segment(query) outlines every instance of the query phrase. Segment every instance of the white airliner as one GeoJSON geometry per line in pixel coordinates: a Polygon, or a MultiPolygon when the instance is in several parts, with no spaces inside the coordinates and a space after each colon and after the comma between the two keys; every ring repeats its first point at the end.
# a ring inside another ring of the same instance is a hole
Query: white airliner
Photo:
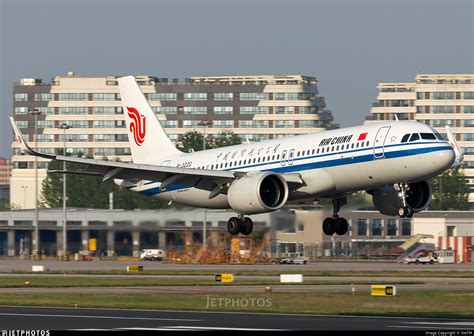
{"type": "Polygon", "coordinates": [[[333,199],[334,215],[323,222],[323,231],[329,235],[347,233],[348,225],[346,220],[338,216],[339,209],[346,203],[346,196],[363,189],[372,195],[375,207],[383,214],[408,218],[427,207],[431,200],[431,188],[427,180],[462,162],[463,156],[449,128],[447,127],[448,142],[434,129],[424,124],[410,121],[395,121],[333,130],[285,138],[226,147],[191,153],[180,152],[170,141],[133,77],[127,76],[118,79],[131,150],[133,163],[106,161],[57,155],[46,155],[33,150],[27,143],[11,117],[11,122],[22,150],[28,154],[56,160],[86,164],[88,169],[66,173],[100,176],[105,181],[111,179],[119,186],[154,198],[197,207],[219,209],[231,209],[238,215],[228,220],[228,232],[233,235],[241,234],[248,235],[253,231],[253,221],[247,215],[276,211],[281,208],[289,201],[322,198],[333,199]]]}

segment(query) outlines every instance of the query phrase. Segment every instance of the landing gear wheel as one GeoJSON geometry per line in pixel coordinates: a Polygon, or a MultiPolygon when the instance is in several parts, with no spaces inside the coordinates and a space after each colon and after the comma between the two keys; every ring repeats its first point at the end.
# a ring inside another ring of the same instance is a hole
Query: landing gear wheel
{"type": "Polygon", "coordinates": [[[336,220],[330,216],[323,221],[323,232],[327,235],[332,236],[336,231],[336,220]]]}
{"type": "Polygon", "coordinates": [[[232,235],[237,235],[240,233],[241,229],[241,222],[239,218],[235,217],[231,217],[228,221],[227,226],[228,232],[232,235]]]}
{"type": "Polygon", "coordinates": [[[244,217],[241,221],[241,227],[240,232],[244,235],[249,235],[252,233],[253,229],[253,221],[248,217],[244,217]]]}
{"type": "Polygon", "coordinates": [[[408,213],[406,217],[408,218],[412,218],[414,213],[414,212],[413,208],[409,207],[408,208],[408,213]]]}
{"type": "Polygon", "coordinates": [[[336,228],[335,232],[339,235],[343,235],[347,234],[349,225],[348,224],[347,220],[344,218],[337,218],[336,221],[336,228]]]}
{"type": "Polygon", "coordinates": [[[410,208],[402,206],[404,207],[399,208],[398,213],[401,218],[404,218],[408,216],[409,212],[409,209],[410,208]]]}

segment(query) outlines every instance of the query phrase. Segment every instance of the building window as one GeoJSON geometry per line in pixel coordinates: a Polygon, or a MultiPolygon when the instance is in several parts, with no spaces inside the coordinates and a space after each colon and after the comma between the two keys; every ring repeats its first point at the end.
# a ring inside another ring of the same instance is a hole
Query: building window
{"type": "Polygon", "coordinates": [[[466,99],[474,99],[474,91],[470,91],[468,92],[464,92],[463,94],[463,98],[466,99]]]}
{"type": "Polygon", "coordinates": [[[116,94],[114,93],[94,93],[93,96],[93,100],[96,101],[114,101],[116,98],[116,94]]]}
{"type": "Polygon", "coordinates": [[[239,120],[239,127],[244,128],[267,128],[269,123],[267,122],[269,121],[262,120],[264,121],[252,120],[239,120]]]}
{"type": "Polygon", "coordinates": [[[217,101],[228,101],[233,100],[233,93],[214,93],[214,100],[217,101]]]}
{"type": "Polygon", "coordinates": [[[88,135],[86,134],[66,134],[66,136],[65,138],[63,133],[59,137],[59,141],[63,143],[66,139],[67,142],[87,142],[88,140],[88,135]]]}
{"type": "Polygon", "coordinates": [[[454,92],[433,92],[432,95],[432,99],[440,100],[441,99],[454,99],[454,92]]]}
{"type": "Polygon", "coordinates": [[[50,114],[54,114],[54,108],[50,107],[37,107],[38,112],[42,113],[40,114],[45,114],[49,115],[50,114]]]}
{"type": "Polygon", "coordinates": [[[233,114],[233,107],[231,106],[216,106],[212,109],[214,110],[214,114],[233,114]]]}
{"type": "Polygon", "coordinates": [[[24,114],[28,114],[28,107],[15,107],[14,109],[14,113],[18,115],[24,114]]]}
{"type": "Polygon", "coordinates": [[[434,119],[436,120],[431,120],[431,124],[433,127],[437,127],[452,126],[454,125],[454,120],[445,119],[434,119]]]}
{"type": "Polygon", "coordinates": [[[37,123],[37,127],[40,128],[54,128],[54,121],[52,120],[38,120],[37,123]]]}
{"type": "Polygon", "coordinates": [[[382,220],[380,219],[373,219],[372,222],[372,235],[377,236],[383,235],[382,234],[382,220]]]}
{"type": "Polygon", "coordinates": [[[162,124],[164,128],[177,128],[177,121],[175,120],[165,120],[167,121],[162,121],[161,124],[162,124]]]}
{"type": "Polygon", "coordinates": [[[183,123],[183,127],[198,127],[199,120],[184,120],[183,123]]]}
{"type": "Polygon", "coordinates": [[[17,93],[15,94],[14,95],[14,100],[17,101],[28,101],[28,94],[26,93],[17,93]]]}
{"type": "Polygon", "coordinates": [[[75,115],[83,115],[88,114],[88,108],[86,107],[62,107],[58,108],[58,114],[75,115]]]}
{"type": "Polygon", "coordinates": [[[274,93],[274,100],[298,100],[304,98],[304,95],[301,93],[274,93]]]}
{"type": "Polygon", "coordinates": [[[207,107],[184,107],[184,114],[207,114],[207,107]]]}
{"type": "Polygon", "coordinates": [[[466,113],[474,113],[474,106],[464,106],[463,108],[463,112],[466,113]]]}
{"type": "Polygon", "coordinates": [[[97,142],[115,142],[115,135],[111,134],[97,134],[95,135],[94,136],[94,141],[97,142]]]}
{"type": "Polygon", "coordinates": [[[234,124],[234,121],[232,120],[213,120],[213,127],[220,128],[233,128],[234,124]]]}
{"type": "Polygon", "coordinates": [[[115,121],[111,120],[95,120],[93,123],[93,127],[96,128],[114,128],[115,126],[115,121]]]}
{"type": "Polygon", "coordinates": [[[114,115],[116,112],[115,107],[94,107],[93,110],[93,114],[108,115],[114,115]]]}
{"type": "Polygon", "coordinates": [[[268,114],[268,107],[264,106],[241,106],[239,110],[240,114],[268,114]]]}
{"type": "Polygon", "coordinates": [[[294,121],[292,120],[276,120],[275,123],[275,127],[278,128],[294,128],[294,121]]]}
{"type": "Polygon", "coordinates": [[[313,120],[300,120],[299,123],[299,127],[302,128],[314,128],[319,127],[318,122],[319,121],[313,120]]]}
{"type": "Polygon", "coordinates": [[[295,108],[292,106],[279,106],[275,107],[275,113],[278,114],[293,114],[295,112],[295,108]]]}
{"type": "Polygon", "coordinates": [[[437,106],[431,106],[431,109],[432,113],[454,113],[454,106],[446,105],[439,105],[437,106]]]}
{"type": "Polygon", "coordinates": [[[88,121],[82,120],[71,120],[69,121],[63,121],[63,123],[65,123],[72,127],[73,128],[88,128],[88,121]]]}
{"type": "Polygon", "coordinates": [[[401,224],[402,228],[402,232],[401,235],[407,236],[411,235],[411,220],[409,219],[402,219],[401,224]]]}
{"type": "Polygon", "coordinates": [[[54,142],[54,135],[50,134],[37,134],[38,143],[39,142],[54,142]]]}
{"type": "Polygon", "coordinates": [[[16,121],[17,126],[20,128],[28,128],[28,121],[21,120],[17,120],[19,121],[16,121]]]}
{"type": "Polygon", "coordinates": [[[397,220],[395,219],[388,219],[387,222],[387,236],[396,236],[397,234],[397,220]]]}
{"type": "Polygon", "coordinates": [[[268,93],[240,93],[240,100],[268,100],[268,93]]]}
{"type": "Polygon", "coordinates": [[[358,236],[366,236],[367,234],[367,219],[358,219],[357,222],[357,232],[358,236]]]}
{"type": "Polygon", "coordinates": [[[152,110],[157,114],[177,114],[177,107],[167,106],[165,107],[153,107],[152,110]]]}
{"type": "Polygon", "coordinates": [[[61,101],[87,101],[88,99],[88,94],[86,93],[60,93],[58,96],[58,100],[61,101]]]}
{"type": "Polygon", "coordinates": [[[148,99],[151,101],[176,101],[177,99],[177,93],[151,93],[148,95],[148,99]]]}
{"type": "Polygon", "coordinates": [[[50,93],[35,93],[34,96],[34,100],[37,101],[49,101],[53,100],[53,95],[50,93]]]}
{"type": "Polygon", "coordinates": [[[207,93],[184,93],[184,100],[201,101],[206,101],[207,99],[207,93]]]}
{"type": "Polygon", "coordinates": [[[462,139],[465,141],[474,141],[474,133],[464,133],[462,139]]]}

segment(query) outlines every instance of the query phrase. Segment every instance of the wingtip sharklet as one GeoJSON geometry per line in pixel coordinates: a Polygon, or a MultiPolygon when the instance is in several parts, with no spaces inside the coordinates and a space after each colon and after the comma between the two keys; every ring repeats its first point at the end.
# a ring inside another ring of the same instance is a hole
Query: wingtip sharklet
{"type": "Polygon", "coordinates": [[[9,117],[10,121],[16,137],[16,139],[18,142],[22,151],[22,152],[26,153],[30,155],[42,157],[50,159],[55,159],[55,156],[40,153],[34,150],[29,146],[24,137],[24,136],[16,124],[16,123],[13,117],[9,117]]]}

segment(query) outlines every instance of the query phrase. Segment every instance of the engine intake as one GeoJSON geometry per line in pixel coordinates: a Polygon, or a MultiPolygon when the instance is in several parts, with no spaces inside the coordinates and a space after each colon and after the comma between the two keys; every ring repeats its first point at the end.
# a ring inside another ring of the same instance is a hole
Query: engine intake
{"type": "MultiPolygon", "coordinates": [[[[403,206],[403,202],[397,190],[393,187],[387,187],[383,188],[377,189],[371,191],[374,205],[382,214],[392,216],[398,215],[399,208],[403,206]]],[[[409,189],[406,194],[406,200],[409,206],[412,207],[415,213],[423,210],[428,206],[431,201],[432,195],[432,191],[431,186],[428,181],[424,180],[419,182],[409,183],[409,189]]]]}
{"type": "Polygon", "coordinates": [[[274,211],[280,209],[287,201],[289,189],[287,183],[281,175],[267,172],[262,172],[254,174],[250,174],[233,182],[230,186],[227,193],[229,204],[233,210],[239,213],[249,215],[274,211]]]}

